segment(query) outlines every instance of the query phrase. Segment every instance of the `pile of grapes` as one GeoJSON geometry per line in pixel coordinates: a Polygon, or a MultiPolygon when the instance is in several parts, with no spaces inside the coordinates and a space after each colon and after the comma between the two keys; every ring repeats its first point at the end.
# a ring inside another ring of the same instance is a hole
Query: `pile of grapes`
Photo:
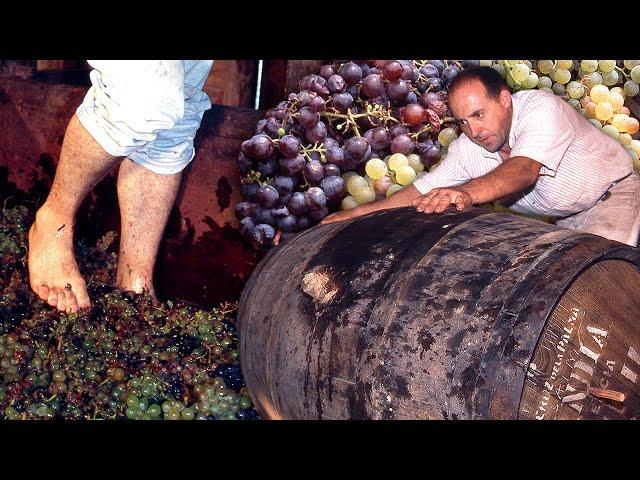
{"type": "Polygon", "coordinates": [[[512,91],[535,88],[546,90],[564,98],[599,128],[622,143],[640,172],[640,141],[632,137],[638,130],[638,121],[624,105],[625,97],[638,95],[640,75],[640,61],[586,60],[467,60],[377,60],[373,61],[338,61],[322,66],[319,73],[306,76],[299,82],[299,91],[266,113],[266,117],[257,123],[255,135],[243,143],[238,157],[243,201],[235,206],[241,234],[258,245],[269,247],[283,238],[315,225],[331,212],[351,208],[389,196],[424,175],[446,155],[447,147],[458,137],[459,131],[448,109],[447,87],[460,71],[471,66],[491,66],[504,76],[512,91]]]}
{"type": "Polygon", "coordinates": [[[241,374],[237,357],[237,337],[234,325],[235,305],[224,305],[218,309],[204,310],[176,302],[154,304],[150,297],[119,292],[108,286],[114,282],[116,260],[111,248],[115,235],[107,234],[91,248],[80,242],[76,253],[93,302],[91,310],[80,314],[61,314],[37,298],[29,289],[26,265],[26,235],[34,214],[24,206],[0,209],[0,419],[144,419],[252,419],[256,416],[241,374]]]}

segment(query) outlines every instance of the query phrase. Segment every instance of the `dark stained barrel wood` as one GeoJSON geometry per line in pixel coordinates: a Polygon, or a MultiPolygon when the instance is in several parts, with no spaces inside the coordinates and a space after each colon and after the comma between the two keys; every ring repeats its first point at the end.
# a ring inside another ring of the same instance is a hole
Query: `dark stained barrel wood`
{"type": "Polygon", "coordinates": [[[640,372],[640,250],[619,243],[518,216],[481,209],[427,216],[409,208],[378,212],[346,222],[313,228],[270,252],[255,270],[243,293],[239,313],[240,356],[246,383],[260,412],[269,419],[505,419],[528,418],[636,418],[640,413],[637,377],[640,372]],[[590,395],[579,395],[590,386],[625,393],[624,404],[590,395]],[[562,337],[565,327],[572,333],[562,337]]]}

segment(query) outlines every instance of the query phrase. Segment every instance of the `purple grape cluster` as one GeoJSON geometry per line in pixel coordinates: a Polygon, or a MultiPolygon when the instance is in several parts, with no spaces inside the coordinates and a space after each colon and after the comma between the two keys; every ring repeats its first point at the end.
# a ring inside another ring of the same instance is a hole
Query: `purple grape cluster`
{"type": "Polygon", "coordinates": [[[450,115],[447,105],[447,89],[451,81],[463,68],[463,64],[450,61],[383,60],[355,61],[342,60],[323,65],[318,73],[305,76],[299,83],[299,90],[267,112],[266,117],[257,123],[255,135],[242,143],[238,159],[238,167],[243,178],[241,189],[243,201],[236,205],[235,213],[240,222],[240,234],[259,245],[269,247],[279,240],[278,236],[286,237],[315,225],[331,212],[338,210],[347,192],[342,174],[349,171],[363,171],[365,163],[371,158],[383,158],[392,153],[418,154],[427,169],[441,157],[441,146],[437,140],[437,134],[450,115]]]}

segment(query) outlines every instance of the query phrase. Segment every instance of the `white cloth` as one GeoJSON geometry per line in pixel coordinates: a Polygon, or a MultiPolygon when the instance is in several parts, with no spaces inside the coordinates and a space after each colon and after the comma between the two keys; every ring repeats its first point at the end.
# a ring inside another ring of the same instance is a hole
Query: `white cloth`
{"type": "MultiPolygon", "coordinates": [[[[540,175],[534,186],[520,194],[510,208],[521,213],[562,218],[592,209],[616,181],[631,175],[635,178],[631,157],[619,143],[599,130],[566,102],[557,96],[540,90],[527,90],[512,94],[513,114],[508,142],[511,150],[510,156],[525,156],[542,164],[540,175]]],[[[452,142],[445,157],[433,170],[412,184],[423,194],[434,188],[460,185],[488,173],[502,163],[499,152],[491,153],[471,141],[466,135],[462,134],[459,138],[452,142]]],[[[638,200],[629,195],[626,199],[629,204],[623,211],[613,207],[614,202],[605,201],[598,205],[600,214],[615,219],[619,229],[626,230],[630,236],[640,212],[635,206],[638,200]]],[[[616,232],[615,237],[620,238],[622,234],[616,232]]]]}
{"type": "Polygon", "coordinates": [[[172,174],[182,171],[194,157],[193,139],[202,119],[204,112],[211,107],[210,99],[202,89],[213,64],[213,60],[89,60],[89,64],[95,69],[89,73],[92,85],[76,113],[81,123],[105,151],[115,156],[126,156],[157,174],[172,174]]]}
{"type": "Polygon", "coordinates": [[[640,178],[637,174],[633,174],[614,185],[604,197],[593,207],[587,210],[560,220],[556,221],[556,225],[566,228],[578,230],[598,235],[633,246],[638,246],[640,231],[640,178]]]}

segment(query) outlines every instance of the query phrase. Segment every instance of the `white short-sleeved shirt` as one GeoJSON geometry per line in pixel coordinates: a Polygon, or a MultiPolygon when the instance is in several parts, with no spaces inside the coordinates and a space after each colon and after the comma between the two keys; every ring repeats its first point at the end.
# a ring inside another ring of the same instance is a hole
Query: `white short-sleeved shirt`
{"type": "MultiPolygon", "coordinates": [[[[630,174],[633,170],[632,159],[624,147],[593,125],[564,100],[557,96],[540,90],[519,91],[512,95],[513,115],[509,137],[510,157],[525,156],[542,164],[539,178],[531,188],[520,194],[519,199],[509,208],[522,213],[563,217],[591,208],[610,187],[612,183],[630,174]]],[[[460,185],[488,173],[502,163],[499,152],[491,153],[470,140],[464,133],[452,143],[445,158],[433,170],[412,184],[423,194],[434,188],[460,185]]]]}

